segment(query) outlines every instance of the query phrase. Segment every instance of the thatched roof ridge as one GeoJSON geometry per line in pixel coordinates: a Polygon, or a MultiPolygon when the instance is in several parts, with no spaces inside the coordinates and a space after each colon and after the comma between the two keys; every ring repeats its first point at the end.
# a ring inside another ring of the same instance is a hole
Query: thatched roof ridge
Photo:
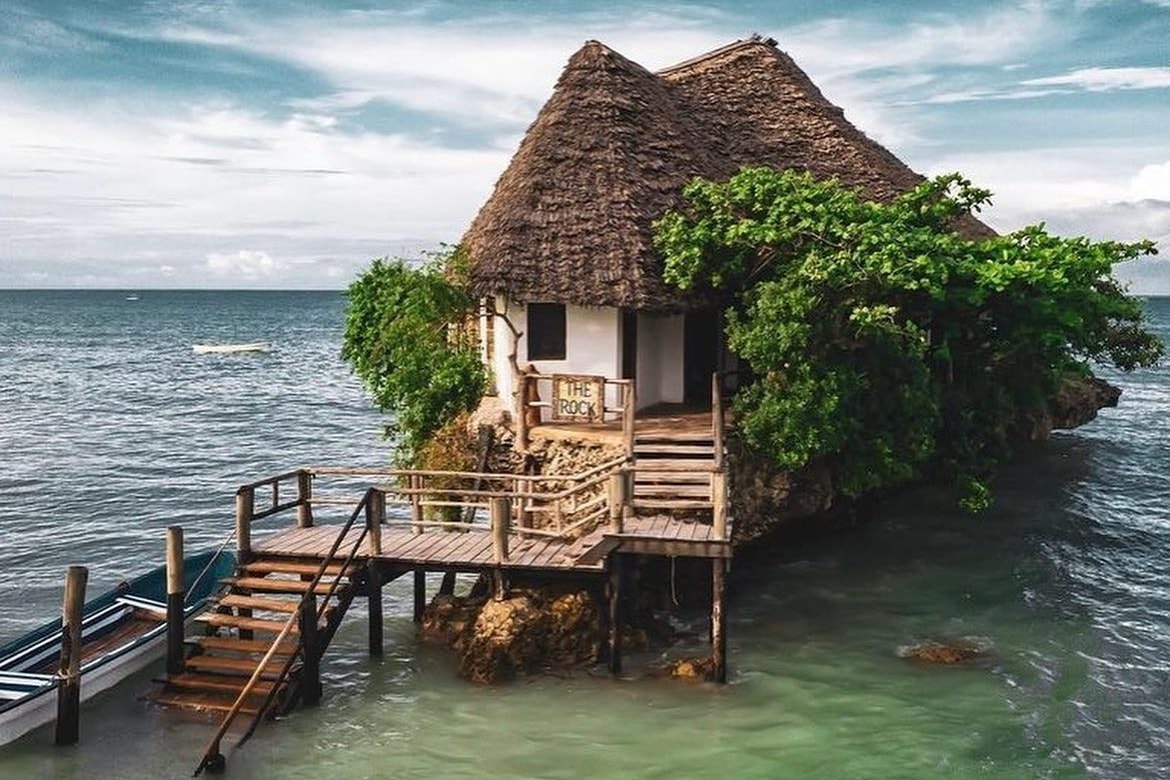
{"type": "MultiPolygon", "coordinates": [[[[876,199],[885,200],[916,185],[923,178],[848,122],[839,108],[828,102],[805,73],[771,42],[753,36],[654,74],[597,41],[589,41],[571,59],[491,196],[472,223],[462,242],[470,256],[472,284],[480,295],[502,293],[521,301],[613,306],[663,311],[687,308],[689,302],[661,281],[661,261],[652,244],[652,222],[681,202],[681,188],[695,176],[725,179],[747,164],[806,170],[820,177],[835,177],[876,199]]],[[[967,232],[985,234],[991,231],[973,220],[967,232]]]]}

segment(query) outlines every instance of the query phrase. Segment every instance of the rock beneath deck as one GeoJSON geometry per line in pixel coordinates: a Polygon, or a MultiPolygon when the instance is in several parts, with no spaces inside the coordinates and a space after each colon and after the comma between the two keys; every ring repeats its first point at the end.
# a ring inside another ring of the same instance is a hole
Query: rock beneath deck
{"type": "Polygon", "coordinates": [[[597,663],[602,645],[602,611],[587,589],[543,585],[513,589],[511,597],[503,600],[438,595],[425,610],[421,630],[423,638],[448,644],[460,655],[460,674],[473,682],[488,684],[503,682],[519,674],[548,669],[560,669],[597,663]]]}
{"type": "Polygon", "coordinates": [[[548,632],[548,613],[538,608],[534,601],[526,596],[518,596],[499,601],[489,600],[482,607],[462,653],[461,674],[473,682],[490,684],[509,679],[519,672],[525,672],[541,664],[544,659],[543,640],[548,632]]]}
{"type": "Polygon", "coordinates": [[[662,670],[664,674],[677,679],[700,682],[714,680],[715,665],[713,660],[709,658],[683,658],[670,663],[662,670]]]}

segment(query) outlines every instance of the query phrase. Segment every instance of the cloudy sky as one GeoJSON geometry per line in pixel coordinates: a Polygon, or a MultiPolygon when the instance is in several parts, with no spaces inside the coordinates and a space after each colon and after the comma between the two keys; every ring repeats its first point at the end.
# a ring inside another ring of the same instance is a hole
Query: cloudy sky
{"type": "Polygon", "coordinates": [[[375,256],[406,254],[459,238],[547,96],[567,58],[587,39],[596,37],[653,70],[758,31],[774,37],[858,126],[926,175],[959,170],[997,194],[987,221],[1002,231],[1043,220],[1057,233],[1161,240],[1166,256],[1122,270],[1137,292],[1170,292],[1170,0],[1037,0],[1033,2],[783,0],[699,3],[561,1],[283,2],[268,0],[2,0],[0,21],[0,287],[340,287],[375,256]]]}

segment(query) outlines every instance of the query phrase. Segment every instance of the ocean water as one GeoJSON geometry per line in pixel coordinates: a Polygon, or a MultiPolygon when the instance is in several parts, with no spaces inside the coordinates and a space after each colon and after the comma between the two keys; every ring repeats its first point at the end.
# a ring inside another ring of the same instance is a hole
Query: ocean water
{"type": "MultiPolygon", "coordinates": [[[[355,606],[328,652],[322,706],[295,711],[228,756],[230,778],[342,778],[1162,778],[1170,775],[1170,368],[1113,378],[1126,390],[1119,408],[1020,457],[999,478],[995,507],[979,517],[965,516],[930,489],[915,490],[876,507],[871,522],[847,532],[758,551],[736,560],[729,630],[731,685],[693,685],[646,677],[636,672],[660,657],[633,658],[627,680],[582,672],[483,690],[459,680],[451,653],[416,640],[405,583],[387,588],[386,656],[376,661],[365,656],[365,619],[355,606]],[[966,668],[924,667],[899,659],[898,648],[928,639],[974,636],[992,648],[989,662],[966,668]]],[[[134,303],[118,292],[0,292],[0,642],[23,632],[57,611],[64,567],[86,562],[96,590],[160,563],[164,526],[182,523],[191,547],[215,544],[232,528],[232,494],[239,483],[301,464],[385,465],[390,457],[380,419],[338,357],[344,301],[338,293],[148,292],[134,303]],[[194,356],[192,342],[271,340],[269,355],[194,356]]],[[[190,776],[211,727],[141,702],[157,667],[84,705],[80,746],[54,749],[50,726],[0,750],[0,778],[177,778],[190,776]]],[[[1148,304],[1153,328],[1170,339],[1170,300],[1148,304]]],[[[674,653],[704,653],[700,640],[674,653]]]]}

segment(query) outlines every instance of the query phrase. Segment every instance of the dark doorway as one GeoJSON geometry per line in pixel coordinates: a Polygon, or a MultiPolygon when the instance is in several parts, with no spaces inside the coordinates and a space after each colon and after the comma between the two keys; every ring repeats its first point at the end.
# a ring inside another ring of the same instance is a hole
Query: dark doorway
{"type": "Polygon", "coordinates": [[[711,400],[711,376],[717,369],[721,336],[721,324],[718,310],[712,309],[687,312],[684,321],[684,401],[688,404],[709,404],[711,400]]]}
{"type": "Polygon", "coordinates": [[[623,310],[621,324],[621,379],[635,379],[637,366],[637,343],[638,339],[637,324],[637,313],[633,311],[623,310]]]}

